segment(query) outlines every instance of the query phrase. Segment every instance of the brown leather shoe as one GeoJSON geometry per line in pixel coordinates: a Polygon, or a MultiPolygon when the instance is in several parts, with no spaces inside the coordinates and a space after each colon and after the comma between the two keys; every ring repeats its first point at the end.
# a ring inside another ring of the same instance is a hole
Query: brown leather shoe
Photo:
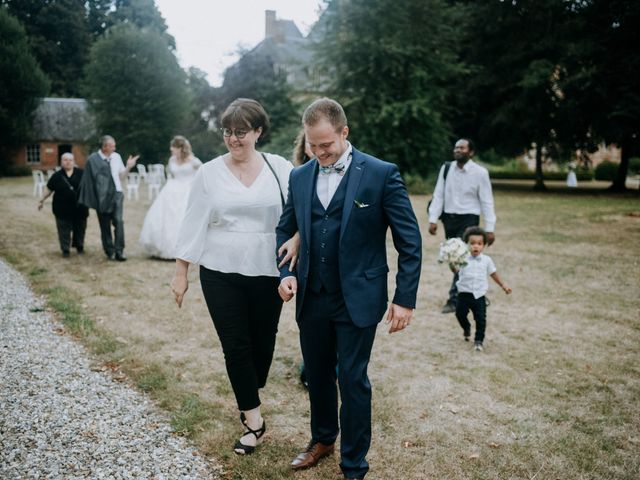
{"type": "Polygon", "coordinates": [[[305,452],[300,453],[291,463],[291,468],[294,470],[300,470],[314,467],[318,463],[320,459],[332,454],[334,451],[334,444],[326,445],[318,442],[316,443],[310,443],[305,452]]]}

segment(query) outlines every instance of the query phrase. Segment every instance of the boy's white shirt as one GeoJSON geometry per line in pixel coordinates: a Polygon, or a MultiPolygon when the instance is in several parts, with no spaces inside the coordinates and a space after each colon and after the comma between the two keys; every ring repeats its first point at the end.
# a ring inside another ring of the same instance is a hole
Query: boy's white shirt
{"type": "Polygon", "coordinates": [[[496,272],[496,268],[494,263],[488,255],[481,253],[475,257],[470,254],[467,258],[467,265],[461,268],[459,272],[459,279],[456,284],[458,292],[463,292],[472,293],[476,299],[485,295],[488,290],[488,276],[496,272]]]}

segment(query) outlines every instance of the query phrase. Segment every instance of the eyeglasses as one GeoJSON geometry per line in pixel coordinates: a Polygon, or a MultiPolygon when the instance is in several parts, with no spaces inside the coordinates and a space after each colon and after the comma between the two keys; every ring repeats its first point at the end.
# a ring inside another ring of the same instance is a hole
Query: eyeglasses
{"type": "Polygon", "coordinates": [[[222,135],[225,137],[230,137],[234,134],[237,139],[242,139],[247,135],[248,131],[248,130],[241,129],[237,129],[221,128],[222,135]]]}

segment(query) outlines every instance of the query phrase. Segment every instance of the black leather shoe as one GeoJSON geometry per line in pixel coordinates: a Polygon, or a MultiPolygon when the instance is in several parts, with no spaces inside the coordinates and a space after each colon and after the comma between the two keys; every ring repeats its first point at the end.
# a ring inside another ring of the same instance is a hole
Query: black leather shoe
{"type": "Polygon", "coordinates": [[[122,254],[118,254],[118,252],[115,256],[115,260],[121,262],[123,262],[127,260],[127,258],[122,254]]]}

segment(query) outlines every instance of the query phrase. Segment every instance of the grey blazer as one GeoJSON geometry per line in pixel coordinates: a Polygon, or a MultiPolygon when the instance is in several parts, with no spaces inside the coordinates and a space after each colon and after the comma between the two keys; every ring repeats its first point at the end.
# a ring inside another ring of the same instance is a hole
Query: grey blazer
{"type": "Polygon", "coordinates": [[[100,156],[97,151],[88,157],[80,186],[78,202],[86,207],[95,209],[99,213],[109,213],[113,211],[115,204],[116,189],[109,164],[100,156]]]}

